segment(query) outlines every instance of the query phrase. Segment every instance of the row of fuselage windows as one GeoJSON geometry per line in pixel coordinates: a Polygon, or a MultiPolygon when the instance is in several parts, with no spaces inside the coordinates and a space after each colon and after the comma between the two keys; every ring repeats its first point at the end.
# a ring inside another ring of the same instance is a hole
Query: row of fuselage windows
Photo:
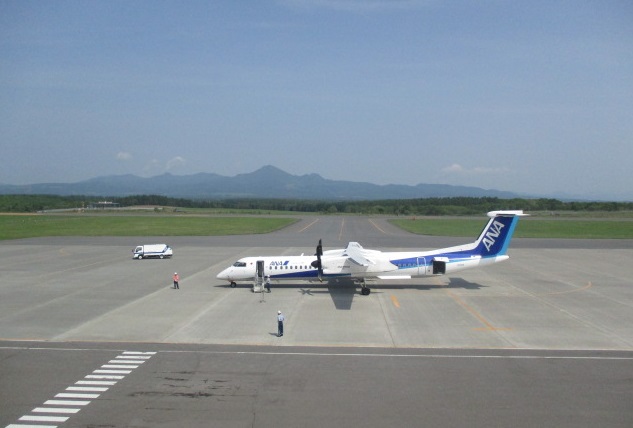
{"type": "Polygon", "coordinates": [[[272,270],[289,270],[287,269],[296,270],[300,270],[317,269],[310,266],[299,266],[287,265],[285,266],[274,266],[268,267],[272,270]]]}
{"type": "MultiPolygon", "coordinates": [[[[284,266],[280,266],[268,267],[272,270],[289,270],[287,269],[294,270],[301,270],[316,269],[316,268],[309,266],[299,266],[288,265],[284,266]]],[[[414,263],[393,262],[394,264],[400,268],[414,268],[418,267],[418,265],[414,263]]]]}

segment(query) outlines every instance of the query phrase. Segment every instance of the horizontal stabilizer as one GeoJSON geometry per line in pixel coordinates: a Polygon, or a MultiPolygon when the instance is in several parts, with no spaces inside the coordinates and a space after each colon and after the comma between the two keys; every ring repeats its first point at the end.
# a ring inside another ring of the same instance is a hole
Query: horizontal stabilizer
{"type": "Polygon", "coordinates": [[[497,211],[491,211],[487,213],[487,216],[493,218],[497,216],[529,216],[529,214],[525,214],[522,210],[501,210],[497,211]]]}

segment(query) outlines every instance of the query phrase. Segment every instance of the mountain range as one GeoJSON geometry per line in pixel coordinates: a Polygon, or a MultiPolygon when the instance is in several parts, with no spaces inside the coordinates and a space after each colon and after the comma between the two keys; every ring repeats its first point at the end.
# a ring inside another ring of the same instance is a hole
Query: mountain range
{"type": "Polygon", "coordinates": [[[326,179],[317,174],[292,175],[273,166],[265,166],[253,172],[229,177],[211,173],[201,173],[190,175],[173,175],[168,173],[148,178],[131,175],[118,175],[98,177],[75,183],[45,183],[25,185],[14,185],[0,184],[0,194],[49,194],[65,196],[76,195],[109,197],[151,194],[180,198],[202,199],[251,198],[272,198],[324,200],[359,200],[404,199],[439,197],[486,197],[513,198],[522,197],[515,193],[471,187],[436,184],[400,185],[394,184],[380,185],[363,182],[340,181],[326,179]]]}

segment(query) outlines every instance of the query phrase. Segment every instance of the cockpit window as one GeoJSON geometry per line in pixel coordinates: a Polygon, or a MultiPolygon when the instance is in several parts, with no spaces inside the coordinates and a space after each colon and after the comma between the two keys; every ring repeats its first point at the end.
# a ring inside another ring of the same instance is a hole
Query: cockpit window
{"type": "Polygon", "coordinates": [[[246,264],[247,263],[238,261],[233,264],[234,267],[246,267],[246,264]]]}

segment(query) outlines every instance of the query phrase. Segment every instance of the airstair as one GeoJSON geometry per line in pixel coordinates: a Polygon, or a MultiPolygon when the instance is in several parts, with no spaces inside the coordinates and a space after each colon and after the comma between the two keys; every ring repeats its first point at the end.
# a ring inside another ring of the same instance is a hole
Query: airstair
{"type": "Polygon", "coordinates": [[[253,282],[252,291],[255,293],[261,293],[265,291],[265,284],[264,265],[264,261],[259,259],[256,263],[256,273],[255,278],[253,282]]]}

